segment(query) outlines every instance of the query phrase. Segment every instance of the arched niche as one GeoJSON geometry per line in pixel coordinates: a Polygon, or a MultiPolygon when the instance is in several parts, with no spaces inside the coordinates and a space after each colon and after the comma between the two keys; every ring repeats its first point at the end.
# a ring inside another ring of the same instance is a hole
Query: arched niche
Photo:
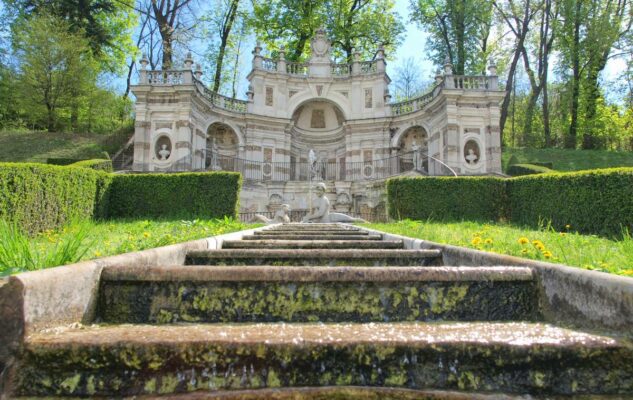
{"type": "Polygon", "coordinates": [[[236,132],[228,125],[220,122],[210,124],[207,131],[205,168],[231,170],[229,164],[233,165],[233,160],[238,157],[239,145],[239,138],[236,132]]]}
{"type": "Polygon", "coordinates": [[[308,131],[330,131],[340,129],[344,122],[344,116],[341,110],[332,102],[315,100],[301,105],[294,111],[292,118],[296,127],[308,131]]]}
{"type": "Polygon", "coordinates": [[[415,125],[405,130],[400,136],[397,143],[400,150],[401,158],[401,170],[405,171],[407,170],[416,169],[421,172],[426,171],[428,172],[428,134],[425,128],[419,125],[415,125]],[[416,160],[416,156],[415,152],[417,149],[420,159],[416,160]],[[417,161],[418,165],[414,165],[417,161]]]}

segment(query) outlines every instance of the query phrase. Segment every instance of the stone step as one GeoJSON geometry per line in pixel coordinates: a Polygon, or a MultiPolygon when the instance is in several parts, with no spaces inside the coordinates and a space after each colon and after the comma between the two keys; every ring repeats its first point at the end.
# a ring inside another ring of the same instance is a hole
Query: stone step
{"type": "Polygon", "coordinates": [[[404,244],[402,240],[382,241],[358,240],[287,240],[265,239],[263,240],[232,240],[223,242],[222,247],[226,249],[250,248],[271,249],[404,249],[404,244]]]}
{"type": "Polygon", "coordinates": [[[204,268],[197,266],[120,266],[103,269],[98,304],[98,318],[106,323],[247,322],[365,322],[458,320],[465,321],[491,321],[534,320],[538,318],[538,292],[531,268],[517,267],[276,267],[264,266],[204,268]]]}
{"type": "Polygon", "coordinates": [[[242,237],[242,240],[262,240],[266,239],[285,240],[370,240],[377,241],[382,240],[382,235],[371,234],[367,235],[356,235],[352,234],[348,235],[326,235],[318,233],[309,233],[305,234],[301,233],[290,233],[286,234],[264,235],[246,235],[242,237]]]}
{"type": "Polygon", "coordinates": [[[137,395],[166,395],[186,392],[286,387],[376,386],[396,388],[450,390],[477,392],[527,393],[538,396],[608,394],[629,398],[633,393],[633,349],[630,342],[612,337],[569,330],[539,323],[512,322],[508,323],[475,322],[466,323],[288,324],[254,324],[220,325],[189,324],[165,326],[137,325],[95,326],[53,329],[27,336],[23,348],[19,371],[14,377],[13,394],[17,396],[49,396],[118,397],[137,395]]]}
{"type": "Polygon", "coordinates": [[[290,223],[288,224],[283,224],[277,225],[267,228],[267,230],[275,230],[282,229],[293,230],[297,230],[308,229],[306,230],[323,229],[360,230],[359,228],[352,225],[345,224],[329,223],[290,223]]]}
{"type": "Polygon", "coordinates": [[[267,230],[262,231],[258,231],[254,232],[254,236],[267,236],[290,235],[294,234],[301,235],[316,235],[339,236],[368,236],[370,232],[364,231],[353,231],[339,230],[335,231],[331,230],[317,230],[309,231],[305,230],[299,231],[285,231],[267,230]]]}
{"type": "Polygon", "coordinates": [[[219,250],[195,251],[187,254],[184,264],[191,265],[263,265],[286,266],[308,266],[312,265],[337,266],[418,266],[441,265],[441,252],[437,250],[416,250],[368,249],[282,249],[221,249],[219,250]]]}

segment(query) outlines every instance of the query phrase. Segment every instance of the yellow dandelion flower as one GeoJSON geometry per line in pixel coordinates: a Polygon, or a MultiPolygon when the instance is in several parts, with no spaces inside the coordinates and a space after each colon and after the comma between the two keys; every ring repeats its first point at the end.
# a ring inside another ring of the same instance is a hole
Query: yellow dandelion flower
{"type": "Polygon", "coordinates": [[[566,233],[564,232],[560,232],[560,236],[566,236],[566,233]]]}
{"type": "Polygon", "coordinates": [[[527,254],[528,253],[528,249],[524,249],[520,252],[523,254],[527,254]]]}
{"type": "Polygon", "coordinates": [[[571,225],[570,224],[566,224],[565,227],[566,229],[570,229],[571,227],[571,225]]]}
{"type": "Polygon", "coordinates": [[[95,257],[100,257],[102,255],[101,252],[97,251],[95,251],[94,254],[95,257]]]}
{"type": "Polygon", "coordinates": [[[480,244],[481,242],[481,238],[477,236],[478,237],[473,238],[471,242],[472,245],[476,246],[480,244]]]}
{"type": "Polygon", "coordinates": [[[493,242],[494,241],[490,238],[486,238],[484,242],[487,244],[492,244],[493,242]]]}
{"type": "Polygon", "coordinates": [[[549,251],[544,251],[543,254],[544,257],[549,259],[550,258],[552,257],[552,253],[549,251]]]}
{"type": "Polygon", "coordinates": [[[151,236],[150,235],[148,232],[144,232],[143,235],[146,239],[147,238],[151,236]]]}
{"type": "Polygon", "coordinates": [[[628,269],[630,270],[626,270],[622,272],[623,275],[632,276],[633,276],[633,269],[628,269]]]}
{"type": "Polygon", "coordinates": [[[542,244],[537,244],[535,247],[540,251],[545,251],[545,246],[542,244]]]}
{"type": "Polygon", "coordinates": [[[518,243],[520,243],[522,245],[529,243],[529,239],[525,237],[522,237],[518,239],[518,243]]]}

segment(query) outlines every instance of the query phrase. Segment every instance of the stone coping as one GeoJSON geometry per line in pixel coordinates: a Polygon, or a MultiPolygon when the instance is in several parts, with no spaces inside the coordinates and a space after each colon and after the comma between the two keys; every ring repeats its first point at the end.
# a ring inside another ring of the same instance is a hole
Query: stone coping
{"type": "Polygon", "coordinates": [[[503,265],[508,266],[524,266],[534,269],[541,294],[539,299],[541,311],[547,322],[589,329],[605,331],[633,337],[633,278],[573,267],[487,252],[397,235],[360,226],[358,227],[374,234],[383,234],[385,240],[402,240],[407,249],[436,249],[441,250],[444,265],[483,266],[503,265]]]}
{"type": "Polygon", "coordinates": [[[409,249],[322,249],[223,249],[211,251],[207,250],[196,250],[189,253],[189,258],[198,258],[203,257],[216,259],[229,258],[281,258],[288,259],[311,258],[344,258],[363,259],[386,258],[408,258],[431,257],[437,257],[441,256],[441,251],[433,249],[419,249],[415,250],[409,249]]]}
{"type": "Polygon", "coordinates": [[[150,266],[133,266],[121,265],[104,268],[101,280],[124,281],[187,281],[191,282],[208,281],[224,282],[228,281],[281,282],[413,282],[426,281],[430,282],[501,281],[529,281],[535,279],[531,268],[498,266],[490,267],[390,267],[386,269],[371,267],[292,267],[262,266],[216,267],[172,265],[150,266]]]}

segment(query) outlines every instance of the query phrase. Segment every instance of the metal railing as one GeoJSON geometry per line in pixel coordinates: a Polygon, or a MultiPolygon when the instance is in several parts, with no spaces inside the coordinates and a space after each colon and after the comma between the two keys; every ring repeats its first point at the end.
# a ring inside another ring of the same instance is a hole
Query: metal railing
{"type": "Polygon", "coordinates": [[[433,175],[457,176],[456,172],[449,166],[443,162],[433,157],[421,154],[417,155],[413,152],[404,153],[384,159],[362,162],[346,162],[338,160],[318,161],[314,164],[306,162],[273,162],[246,160],[240,158],[213,153],[212,149],[207,149],[206,166],[205,171],[225,171],[240,172],[244,180],[264,182],[305,181],[367,181],[384,179],[412,171],[416,171],[422,174],[433,175]]]}

